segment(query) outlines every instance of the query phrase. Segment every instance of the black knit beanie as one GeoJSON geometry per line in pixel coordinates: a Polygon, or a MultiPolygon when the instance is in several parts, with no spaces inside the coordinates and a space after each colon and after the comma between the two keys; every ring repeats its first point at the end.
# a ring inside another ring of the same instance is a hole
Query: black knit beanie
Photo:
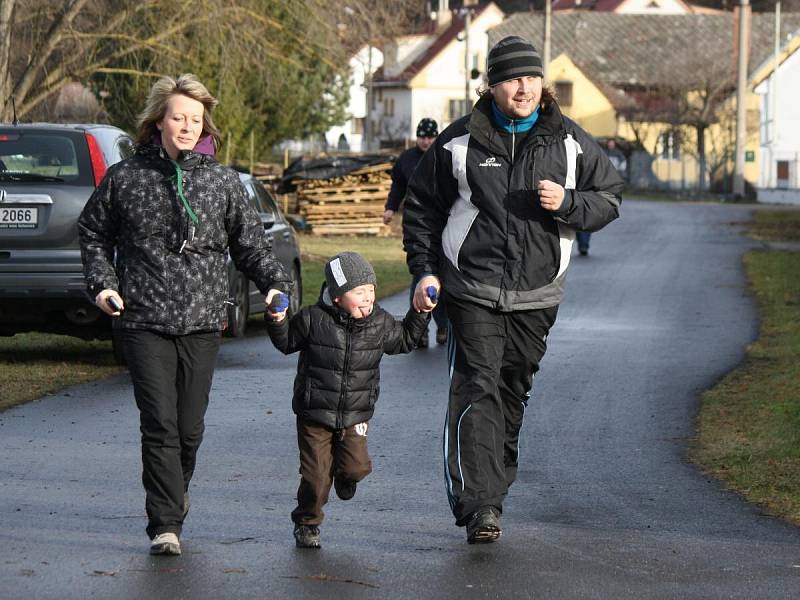
{"type": "Polygon", "coordinates": [[[519,36],[510,36],[501,40],[493,46],[488,55],[487,62],[488,83],[490,87],[506,81],[529,76],[543,77],[542,59],[534,46],[519,36]]]}
{"type": "Polygon", "coordinates": [[[376,285],[376,275],[370,263],[360,255],[354,252],[342,252],[331,258],[325,265],[325,277],[331,299],[340,298],[344,293],[362,285],[371,284],[376,285]]]}
{"type": "Polygon", "coordinates": [[[438,137],[438,127],[437,123],[434,119],[428,118],[424,118],[419,121],[417,126],[416,135],[418,137],[438,137]]]}

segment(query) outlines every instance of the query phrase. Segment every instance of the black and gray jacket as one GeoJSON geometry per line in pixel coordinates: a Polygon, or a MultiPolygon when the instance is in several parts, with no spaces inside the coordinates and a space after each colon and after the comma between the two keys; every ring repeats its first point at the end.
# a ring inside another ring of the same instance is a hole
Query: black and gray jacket
{"type": "Polygon", "coordinates": [[[513,140],[507,145],[493,122],[490,95],[479,100],[471,114],[459,119],[445,129],[420,162],[409,185],[404,215],[404,245],[410,270],[414,275],[435,274],[442,280],[444,294],[503,311],[537,309],[558,305],[563,297],[565,278],[576,230],[597,231],[618,216],[623,181],[596,142],[571,120],[563,116],[555,102],[540,110],[538,121],[522,141],[513,140]],[[561,209],[554,214],[542,208],[537,200],[538,182],[545,178],[564,186],[566,193],[561,209]]]}
{"type": "Polygon", "coordinates": [[[376,304],[372,313],[363,319],[354,319],[331,302],[324,283],[318,303],[302,308],[296,315],[277,323],[268,321],[268,332],[273,343],[284,355],[300,351],[292,401],[293,410],[300,418],[312,421],[334,429],[343,429],[368,420],[372,417],[380,386],[379,364],[384,354],[408,353],[413,349],[426,327],[430,314],[417,313],[412,307],[401,322],[376,304]]]}
{"type": "Polygon", "coordinates": [[[117,289],[126,304],[120,318],[114,320],[115,327],[153,330],[178,335],[201,331],[219,331],[224,324],[229,293],[226,266],[226,249],[237,267],[265,294],[271,287],[290,292],[291,280],[272,253],[259,218],[247,201],[246,192],[234,171],[220,164],[211,156],[189,151],[182,152],[176,161],[182,175],[182,191],[199,222],[194,225],[178,194],[176,165],[161,146],[145,145],[138,148],[134,156],[112,166],[85,206],[78,223],[84,273],[92,298],[103,289],[117,289]]]}

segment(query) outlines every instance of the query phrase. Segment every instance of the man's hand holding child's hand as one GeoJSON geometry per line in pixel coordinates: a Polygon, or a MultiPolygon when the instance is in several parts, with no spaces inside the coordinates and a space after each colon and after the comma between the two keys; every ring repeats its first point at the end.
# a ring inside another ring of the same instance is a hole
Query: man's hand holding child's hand
{"type": "Polygon", "coordinates": [[[441,292],[441,284],[439,280],[436,276],[430,275],[422,278],[418,283],[415,289],[413,301],[414,308],[419,312],[423,312],[427,313],[432,311],[436,305],[441,292]],[[435,291],[435,301],[430,296],[428,292],[428,287],[432,287],[435,291]]]}

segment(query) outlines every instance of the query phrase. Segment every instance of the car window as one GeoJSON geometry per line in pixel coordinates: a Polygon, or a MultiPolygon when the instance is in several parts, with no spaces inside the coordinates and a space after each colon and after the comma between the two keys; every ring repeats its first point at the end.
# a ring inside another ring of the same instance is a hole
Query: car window
{"type": "Polygon", "coordinates": [[[117,142],[117,149],[120,159],[125,159],[129,158],[134,155],[135,149],[133,142],[130,138],[126,137],[121,137],[117,142]]]}
{"type": "Polygon", "coordinates": [[[56,179],[68,184],[86,185],[92,181],[91,169],[87,154],[85,143],[79,146],[75,144],[81,137],[69,133],[27,132],[0,132],[0,181],[29,182],[33,183],[56,179]]]}
{"type": "Polygon", "coordinates": [[[277,220],[278,211],[274,201],[271,196],[261,184],[257,183],[253,183],[260,207],[260,210],[267,215],[273,220],[277,220]]]}

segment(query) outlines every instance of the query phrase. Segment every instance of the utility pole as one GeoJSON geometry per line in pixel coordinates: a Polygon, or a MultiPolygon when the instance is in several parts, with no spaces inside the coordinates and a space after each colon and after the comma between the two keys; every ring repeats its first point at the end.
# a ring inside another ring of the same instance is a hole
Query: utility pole
{"type": "Polygon", "coordinates": [[[735,159],[733,185],[733,197],[743,197],[745,192],[744,177],[746,130],[746,97],[748,50],[748,44],[749,0],[739,0],[738,40],[737,94],[735,159]]]}
{"type": "Polygon", "coordinates": [[[777,187],[777,165],[776,161],[778,142],[778,118],[777,111],[778,79],[780,44],[781,1],[777,0],[775,7],[774,61],[773,71],[771,79],[771,83],[770,104],[769,109],[772,125],[770,139],[770,156],[769,173],[767,185],[771,187],[777,187]]]}
{"type": "Polygon", "coordinates": [[[545,0],[545,18],[544,37],[543,60],[543,66],[544,80],[548,81],[548,73],[551,54],[551,35],[552,19],[551,0],[545,0]]]}
{"type": "Polygon", "coordinates": [[[464,23],[464,32],[465,54],[464,60],[465,76],[465,90],[464,109],[461,114],[466,114],[469,110],[471,97],[470,90],[471,78],[470,55],[470,41],[469,32],[471,24],[471,9],[466,1],[464,5],[465,18],[464,23]]]}
{"type": "Polygon", "coordinates": [[[368,56],[367,63],[367,71],[365,75],[367,85],[364,130],[364,138],[365,144],[362,144],[362,151],[366,150],[368,153],[371,149],[372,131],[372,124],[371,113],[373,98],[372,65],[372,45],[370,39],[367,45],[368,56]]]}

